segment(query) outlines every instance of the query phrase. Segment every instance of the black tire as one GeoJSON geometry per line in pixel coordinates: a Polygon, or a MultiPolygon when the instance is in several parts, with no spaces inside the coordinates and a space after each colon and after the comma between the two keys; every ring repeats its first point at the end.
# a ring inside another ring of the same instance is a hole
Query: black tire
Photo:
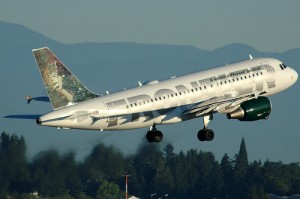
{"type": "Polygon", "coordinates": [[[203,129],[199,131],[198,132],[197,136],[200,141],[212,141],[214,138],[214,132],[210,129],[203,129]]]}
{"type": "Polygon", "coordinates": [[[152,131],[148,131],[146,135],[146,138],[149,143],[153,143],[155,141],[154,138],[154,132],[152,131]]]}
{"type": "Polygon", "coordinates": [[[205,136],[204,132],[205,134],[204,130],[205,131],[204,129],[201,130],[199,130],[197,135],[198,139],[198,140],[204,142],[202,141],[206,141],[205,136]]]}
{"type": "Polygon", "coordinates": [[[214,138],[214,132],[210,129],[205,129],[205,137],[206,141],[212,141],[214,138]]]}
{"type": "Polygon", "coordinates": [[[161,142],[163,139],[163,135],[161,131],[155,131],[154,134],[154,141],[157,142],[161,142]]]}

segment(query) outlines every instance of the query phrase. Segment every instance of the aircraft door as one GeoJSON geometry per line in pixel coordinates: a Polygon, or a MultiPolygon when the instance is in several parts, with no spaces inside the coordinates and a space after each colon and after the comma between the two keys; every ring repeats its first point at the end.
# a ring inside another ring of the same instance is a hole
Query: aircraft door
{"type": "Polygon", "coordinates": [[[108,100],[104,100],[103,102],[107,110],[106,111],[107,115],[106,113],[108,126],[109,127],[117,126],[118,121],[118,117],[114,116],[115,114],[115,109],[114,104],[110,101],[112,100],[106,99],[108,100]]]}
{"type": "Polygon", "coordinates": [[[267,83],[267,85],[269,89],[274,87],[276,86],[275,81],[275,71],[273,67],[267,62],[262,62],[261,65],[266,69],[268,74],[267,74],[268,76],[266,81],[267,83]]]}

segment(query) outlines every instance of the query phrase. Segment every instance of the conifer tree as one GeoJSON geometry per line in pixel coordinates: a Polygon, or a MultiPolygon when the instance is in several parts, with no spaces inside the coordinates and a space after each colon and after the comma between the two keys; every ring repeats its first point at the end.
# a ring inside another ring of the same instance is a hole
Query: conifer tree
{"type": "Polygon", "coordinates": [[[248,160],[246,146],[244,138],[243,137],[240,145],[240,149],[238,155],[236,155],[235,164],[233,174],[234,179],[235,183],[235,189],[234,189],[236,193],[233,194],[238,197],[238,198],[246,194],[245,178],[247,172],[248,166],[248,160]]]}

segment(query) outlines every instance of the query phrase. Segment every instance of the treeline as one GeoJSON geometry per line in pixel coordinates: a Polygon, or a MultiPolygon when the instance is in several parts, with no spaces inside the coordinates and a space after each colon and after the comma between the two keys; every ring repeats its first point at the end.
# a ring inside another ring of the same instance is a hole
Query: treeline
{"type": "Polygon", "coordinates": [[[256,161],[249,163],[244,139],[242,140],[239,152],[232,160],[226,153],[219,163],[212,153],[199,151],[193,149],[175,155],[173,146],[169,144],[160,149],[158,144],[144,144],[135,155],[125,157],[112,147],[108,147],[102,144],[97,145],[87,157],[80,162],[76,162],[74,152],[62,155],[55,150],[50,150],[39,153],[30,161],[26,159],[26,144],[24,138],[2,132],[0,142],[0,198],[17,198],[26,199],[37,198],[33,193],[38,193],[40,198],[71,199],[88,199],[92,198],[103,199],[125,198],[125,177],[123,176],[126,172],[130,175],[129,180],[129,195],[134,195],[143,198],[181,198],[185,199],[204,198],[267,198],[267,192],[279,195],[291,195],[300,192],[300,168],[299,163],[284,164],[280,162],[264,162],[256,161]]]}

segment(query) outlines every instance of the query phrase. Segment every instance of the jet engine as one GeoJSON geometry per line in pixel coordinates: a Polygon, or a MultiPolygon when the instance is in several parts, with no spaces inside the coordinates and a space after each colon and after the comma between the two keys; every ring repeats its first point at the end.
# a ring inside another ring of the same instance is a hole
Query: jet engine
{"type": "Polygon", "coordinates": [[[259,97],[256,99],[254,99],[241,103],[239,108],[238,108],[234,111],[230,113],[227,113],[227,118],[230,119],[238,119],[241,121],[254,121],[268,118],[271,112],[271,103],[267,97],[259,97]]]}

